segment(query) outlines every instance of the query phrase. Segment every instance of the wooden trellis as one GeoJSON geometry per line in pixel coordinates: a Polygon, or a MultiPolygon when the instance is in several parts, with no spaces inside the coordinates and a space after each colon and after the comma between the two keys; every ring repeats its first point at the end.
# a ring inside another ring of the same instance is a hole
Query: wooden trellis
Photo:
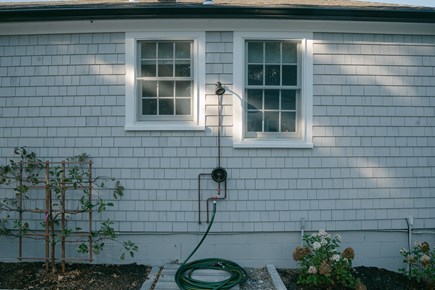
{"type": "MultiPolygon", "coordinates": [[[[93,261],[92,248],[92,207],[71,209],[66,206],[67,198],[67,191],[71,189],[78,190],[87,191],[89,201],[87,202],[92,203],[92,191],[93,187],[92,174],[92,161],[80,162],[69,162],[65,161],[59,162],[20,162],[21,177],[23,176],[23,168],[28,164],[39,165],[45,169],[44,179],[32,185],[26,185],[29,190],[45,190],[45,202],[44,209],[34,208],[26,208],[23,194],[18,194],[18,206],[19,222],[21,226],[25,223],[24,213],[32,213],[41,214],[45,230],[26,233],[20,226],[19,233],[19,260],[41,260],[45,261],[45,268],[48,272],[50,263],[54,272],[55,270],[55,263],[60,260],[56,258],[56,239],[61,240],[61,258],[62,272],[65,272],[65,263],[69,261],[93,261]],[[66,180],[65,173],[69,165],[82,165],[86,164],[89,175],[85,185],[81,184],[78,188],[74,187],[72,183],[66,180]],[[25,257],[23,254],[23,240],[27,238],[45,239],[45,257],[25,257]],[[67,239],[66,217],[73,214],[86,214],[88,217],[88,229],[85,231],[82,230],[69,232],[67,237],[72,239],[67,239]],[[66,243],[83,243],[83,237],[87,238],[88,249],[89,249],[87,258],[70,258],[66,256],[66,243]],[[50,181],[50,170],[60,165],[61,166],[60,187],[60,195],[53,194],[54,189],[50,181]],[[54,201],[60,202],[60,208],[54,208],[54,201]],[[55,221],[60,221],[60,229],[56,229],[55,225],[55,221]],[[75,236],[77,240],[73,239],[75,236]]],[[[20,177],[19,182],[20,189],[24,186],[23,181],[20,177]]]]}

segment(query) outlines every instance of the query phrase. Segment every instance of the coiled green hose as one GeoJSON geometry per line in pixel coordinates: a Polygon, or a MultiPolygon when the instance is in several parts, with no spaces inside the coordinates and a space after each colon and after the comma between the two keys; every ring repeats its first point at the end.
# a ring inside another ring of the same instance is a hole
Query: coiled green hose
{"type": "Polygon", "coordinates": [[[201,240],[195,248],[183,262],[177,271],[175,276],[175,280],[180,289],[185,290],[208,290],[229,289],[238,284],[245,282],[248,278],[247,272],[240,266],[236,263],[228,260],[217,258],[207,258],[194,261],[187,263],[187,262],[200,246],[208,234],[214,220],[216,212],[216,201],[213,202],[213,214],[209,225],[204,235],[201,240]],[[230,278],[216,282],[203,281],[192,278],[194,271],[199,270],[203,270],[208,269],[224,271],[230,274],[230,278]]]}

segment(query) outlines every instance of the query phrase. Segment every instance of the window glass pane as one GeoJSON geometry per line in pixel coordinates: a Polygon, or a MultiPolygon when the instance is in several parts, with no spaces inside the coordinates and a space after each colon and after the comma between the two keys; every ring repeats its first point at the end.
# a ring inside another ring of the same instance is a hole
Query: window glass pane
{"type": "Polygon", "coordinates": [[[154,42],[140,42],[141,59],[155,59],[156,57],[156,43],[154,42]]]}
{"type": "Polygon", "coordinates": [[[159,114],[162,115],[173,115],[174,113],[174,100],[172,99],[159,99],[159,114]]]}
{"type": "Polygon", "coordinates": [[[157,81],[141,81],[142,87],[142,97],[147,98],[156,98],[157,96],[157,81]]]}
{"type": "MultiPolygon", "coordinates": [[[[299,66],[298,43],[289,41],[273,40],[266,40],[246,41],[246,69],[246,110],[245,114],[246,122],[246,132],[282,133],[297,133],[297,125],[298,98],[297,93],[300,89],[296,88],[289,89],[289,87],[298,86],[300,82],[299,77],[299,66]]],[[[260,138],[278,137],[280,134],[266,134],[263,136],[256,136],[260,138]]],[[[294,135],[282,134],[280,135],[292,137],[294,135]]],[[[250,138],[256,135],[254,134],[249,135],[250,138]]]]}
{"type": "Polygon", "coordinates": [[[155,77],[156,75],[156,64],[154,60],[150,61],[141,61],[141,77],[155,77]]]}
{"type": "Polygon", "coordinates": [[[248,63],[263,63],[263,43],[261,42],[248,42],[248,63]]]}
{"type": "Polygon", "coordinates": [[[280,43],[278,42],[266,42],[265,47],[266,51],[265,56],[265,62],[268,63],[280,63],[280,43]]]}
{"type": "Polygon", "coordinates": [[[191,81],[177,81],[176,84],[176,97],[190,97],[191,95],[191,81]]]}
{"type": "Polygon", "coordinates": [[[142,115],[156,115],[157,113],[157,99],[142,99],[142,115]]]}
{"type": "Polygon", "coordinates": [[[248,85],[262,85],[263,83],[263,66],[261,65],[248,65],[248,85]]]}
{"type": "Polygon", "coordinates": [[[188,42],[176,42],[175,45],[175,57],[178,58],[190,58],[191,55],[190,50],[191,44],[188,42]]]}
{"type": "Polygon", "coordinates": [[[173,62],[171,61],[159,61],[158,68],[158,76],[161,77],[173,77],[173,62]]]}
{"type": "Polygon", "coordinates": [[[264,115],[264,132],[279,132],[279,112],[265,112],[264,115]]]}
{"type": "Polygon", "coordinates": [[[268,85],[280,85],[280,66],[278,65],[266,65],[265,70],[266,70],[265,75],[266,80],[265,84],[268,85]]]}
{"type": "MultiPolygon", "coordinates": [[[[137,71],[138,76],[136,81],[139,91],[138,95],[140,107],[139,116],[161,115],[177,117],[175,115],[186,116],[192,116],[193,79],[192,54],[192,41],[187,40],[175,41],[143,41],[137,41],[139,56],[137,71]]],[[[163,120],[171,120],[168,117],[163,120]]],[[[146,116],[142,119],[146,120],[146,116]]]]}
{"type": "Polygon", "coordinates": [[[282,112],[281,117],[281,132],[296,132],[296,113],[294,112],[282,112]]]}
{"type": "Polygon", "coordinates": [[[297,63],[297,44],[295,43],[283,43],[282,52],[283,63],[297,63]]]}
{"type": "Polygon", "coordinates": [[[160,81],[159,84],[159,97],[174,97],[174,82],[172,81],[160,81]]]}
{"type": "Polygon", "coordinates": [[[284,65],[282,69],[283,69],[282,84],[285,85],[297,85],[297,66],[295,65],[284,65]]]}
{"type": "Polygon", "coordinates": [[[262,105],[262,90],[249,89],[248,91],[247,89],[248,108],[249,109],[259,109],[261,110],[263,106],[262,105]]]}
{"type": "Polygon", "coordinates": [[[262,113],[259,111],[250,111],[249,113],[248,111],[247,122],[247,131],[250,132],[262,132],[262,113]]]}
{"type": "Polygon", "coordinates": [[[265,110],[270,109],[275,110],[279,110],[279,90],[265,90],[265,95],[264,108],[265,110]]]}
{"type": "Polygon", "coordinates": [[[175,64],[175,76],[178,77],[190,77],[190,61],[186,61],[182,60],[184,61],[176,61],[175,64]]]}
{"type": "Polygon", "coordinates": [[[281,109],[284,110],[296,110],[296,91],[294,90],[282,90],[281,95],[281,109]]]}
{"type": "Polygon", "coordinates": [[[190,99],[176,99],[176,115],[189,115],[191,114],[191,110],[190,99]]]}
{"type": "Polygon", "coordinates": [[[158,58],[161,59],[172,59],[173,57],[173,43],[171,42],[162,42],[158,43],[158,58]]]}

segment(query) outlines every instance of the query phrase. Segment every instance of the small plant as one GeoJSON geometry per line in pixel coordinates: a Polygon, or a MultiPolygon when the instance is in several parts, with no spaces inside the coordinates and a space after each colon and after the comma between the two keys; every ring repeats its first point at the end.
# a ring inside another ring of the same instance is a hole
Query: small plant
{"type": "Polygon", "coordinates": [[[340,234],[333,237],[323,230],[318,231],[320,232],[309,235],[304,235],[303,239],[306,244],[304,247],[297,247],[293,253],[293,259],[300,264],[300,271],[298,280],[298,284],[311,287],[312,286],[324,289],[335,289],[338,287],[343,287],[361,290],[366,288],[353,274],[352,261],[355,255],[353,248],[346,248],[341,254],[338,250],[341,240],[340,234]]]}
{"type": "Polygon", "coordinates": [[[428,242],[422,242],[416,241],[414,247],[409,251],[405,249],[401,249],[400,253],[403,257],[403,262],[409,265],[409,270],[404,268],[399,269],[399,271],[410,278],[414,278],[419,282],[425,283],[429,286],[435,286],[435,247],[431,250],[430,246],[428,242]]]}

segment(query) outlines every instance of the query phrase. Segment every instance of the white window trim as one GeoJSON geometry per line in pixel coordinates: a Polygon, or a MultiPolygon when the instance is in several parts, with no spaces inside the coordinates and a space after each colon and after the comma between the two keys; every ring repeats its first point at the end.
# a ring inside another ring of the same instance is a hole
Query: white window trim
{"type": "Polygon", "coordinates": [[[204,103],[205,89],[205,32],[130,32],[126,33],[126,74],[125,125],[124,129],[127,131],[186,131],[205,130],[205,108],[204,103]],[[179,40],[193,40],[193,73],[194,83],[192,99],[193,105],[192,120],[184,121],[169,121],[161,120],[152,121],[146,120],[142,121],[138,120],[137,111],[138,102],[136,81],[137,45],[137,40],[170,40],[174,41],[179,40]]]}
{"type": "Polygon", "coordinates": [[[236,31],[234,34],[234,79],[233,102],[233,118],[234,122],[233,133],[234,138],[233,147],[238,148],[312,148],[313,102],[313,33],[279,32],[270,32],[236,31]],[[301,100],[302,104],[301,117],[301,138],[271,138],[267,139],[253,138],[245,138],[245,123],[244,119],[245,113],[244,109],[245,103],[245,44],[246,40],[280,40],[283,39],[296,40],[300,41],[301,61],[301,100]]]}

